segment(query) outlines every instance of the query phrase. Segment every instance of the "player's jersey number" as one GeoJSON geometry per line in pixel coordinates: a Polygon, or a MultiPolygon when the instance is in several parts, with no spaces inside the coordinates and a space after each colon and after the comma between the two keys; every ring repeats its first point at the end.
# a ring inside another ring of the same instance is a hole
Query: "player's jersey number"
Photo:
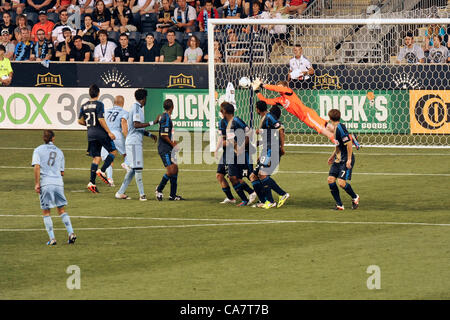
{"type": "Polygon", "coordinates": [[[95,112],[87,112],[86,114],[85,112],[86,119],[86,123],[87,127],[94,126],[96,126],[96,116],[95,112]]]}
{"type": "Polygon", "coordinates": [[[49,167],[50,166],[53,166],[55,164],[57,153],[53,151],[52,150],[49,154],[49,158],[47,163],[49,167]]]}
{"type": "Polygon", "coordinates": [[[107,117],[108,121],[112,122],[116,122],[115,121],[119,113],[118,111],[113,112],[109,111],[108,114],[109,112],[108,119],[107,117]]]}

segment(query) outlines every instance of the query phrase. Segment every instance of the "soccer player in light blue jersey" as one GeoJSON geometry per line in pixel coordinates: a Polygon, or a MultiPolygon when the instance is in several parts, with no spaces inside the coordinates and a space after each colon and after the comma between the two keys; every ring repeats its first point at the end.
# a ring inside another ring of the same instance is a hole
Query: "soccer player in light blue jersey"
{"type": "Polygon", "coordinates": [[[55,139],[54,131],[49,130],[45,130],[43,137],[45,144],[41,145],[34,150],[32,160],[32,166],[34,166],[35,187],[35,191],[40,194],[40,205],[43,212],[43,218],[45,227],[49,236],[49,240],[46,245],[56,245],[56,241],[53,229],[53,223],[50,214],[50,209],[56,207],[59,214],[67,230],[69,236],[68,243],[73,244],[77,238],[74,233],[69,215],[65,210],[67,203],[64,193],[64,186],[63,179],[65,162],[63,152],[53,144],[55,139]]]}
{"type": "MultiPolygon", "coordinates": [[[[124,97],[120,95],[115,97],[114,106],[106,111],[105,114],[106,122],[108,127],[115,136],[114,143],[117,150],[120,154],[124,156],[124,161],[121,166],[128,172],[131,168],[127,165],[126,160],[125,139],[128,133],[128,126],[127,122],[128,116],[128,112],[123,109],[124,103],[124,97]]],[[[111,187],[115,186],[113,178],[113,162],[106,170],[106,174],[111,187]]],[[[104,162],[109,153],[106,149],[102,147],[101,155],[104,162]]]]}
{"type": "Polygon", "coordinates": [[[116,199],[132,199],[125,194],[126,189],[134,176],[135,178],[140,196],[138,200],[143,201],[147,200],[144,190],[142,177],[143,165],[143,136],[150,136],[156,143],[157,137],[144,129],[147,127],[159,122],[159,116],[155,121],[145,122],[145,118],[143,109],[146,103],[147,95],[147,91],[144,89],[139,89],[135,91],[135,97],[136,101],[132,106],[129,112],[128,121],[128,134],[126,138],[125,145],[128,163],[132,169],[125,175],[122,185],[115,195],[116,199]]]}

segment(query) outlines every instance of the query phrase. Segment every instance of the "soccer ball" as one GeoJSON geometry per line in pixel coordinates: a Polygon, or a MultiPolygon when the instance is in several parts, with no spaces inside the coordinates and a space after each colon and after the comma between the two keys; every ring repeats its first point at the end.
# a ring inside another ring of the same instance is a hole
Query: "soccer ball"
{"type": "Polygon", "coordinates": [[[242,77],[239,81],[239,86],[245,88],[246,88],[250,87],[251,83],[250,79],[247,77],[242,77]]]}

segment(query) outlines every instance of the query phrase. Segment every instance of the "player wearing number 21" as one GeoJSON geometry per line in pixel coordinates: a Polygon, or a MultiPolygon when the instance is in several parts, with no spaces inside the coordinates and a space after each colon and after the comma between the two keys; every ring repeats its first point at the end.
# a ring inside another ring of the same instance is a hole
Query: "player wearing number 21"
{"type": "Polygon", "coordinates": [[[34,166],[35,190],[40,196],[40,205],[43,212],[43,218],[45,227],[49,237],[48,245],[56,245],[56,241],[53,229],[53,223],[50,214],[50,209],[56,206],[59,215],[66,228],[69,235],[68,243],[73,244],[76,239],[69,216],[65,209],[67,202],[64,192],[64,185],[62,177],[64,173],[65,162],[63,152],[54,145],[55,137],[54,132],[50,130],[44,130],[43,139],[45,143],[36,148],[33,153],[32,160],[32,166],[34,166]]]}
{"type": "Polygon", "coordinates": [[[110,185],[105,172],[114,160],[116,152],[116,148],[113,141],[115,139],[115,135],[110,130],[104,118],[104,104],[97,99],[99,99],[100,89],[96,84],[90,86],[89,90],[90,100],[82,105],[80,110],[78,123],[83,126],[87,126],[88,148],[88,153],[93,159],[91,166],[90,181],[87,187],[92,193],[99,193],[95,183],[96,177],[97,174],[106,184],[110,185]],[[101,159],[101,150],[103,146],[109,154],[105,159],[102,168],[98,169],[101,159]]]}

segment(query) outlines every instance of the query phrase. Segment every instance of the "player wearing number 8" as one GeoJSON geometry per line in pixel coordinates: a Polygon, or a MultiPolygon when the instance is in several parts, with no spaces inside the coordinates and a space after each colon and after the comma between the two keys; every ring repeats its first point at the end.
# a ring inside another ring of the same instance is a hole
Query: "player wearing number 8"
{"type": "Polygon", "coordinates": [[[49,236],[49,240],[46,245],[56,245],[56,241],[53,229],[53,225],[50,213],[50,209],[56,206],[58,213],[66,227],[69,237],[68,243],[71,244],[75,242],[76,236],[73,231],[69,215],[65,212],[65,208],[67,201],[64,192],[64,186],[63,179],[65,162],[63,152],[53,144],[55,139],[54,131],[49,130],[45,130],[43,137],[45,144],[41,145],[34,150],[32,160],[32,166],[34,166],[35,190],[40,196],[40,205],[43,212],[43,218],[45,227],[49,236]]]}
{"type": "Polygon", "coordinates": [[[113,140],[115,139],[115,135],[110,130],[104,118],[104,106],[102,102],[98,101],[100,90],[98,86],[94,84],[89,89],[90,100],[81,106],[78,123],[81,125],[87,126],[88,146],[88,153],[93,159],[91,166],[91,170],[90,181],[87,187],[92,193],[99,193],[95,183],[96,177],[97,174],[106,184],[109,184],[105,171],[111,164],[115,158],[116,150],[113,140]],[[102,168],[98,169],[101,159],[101,149],[103,146],[109,154],[104,161],[102,168]]]}

